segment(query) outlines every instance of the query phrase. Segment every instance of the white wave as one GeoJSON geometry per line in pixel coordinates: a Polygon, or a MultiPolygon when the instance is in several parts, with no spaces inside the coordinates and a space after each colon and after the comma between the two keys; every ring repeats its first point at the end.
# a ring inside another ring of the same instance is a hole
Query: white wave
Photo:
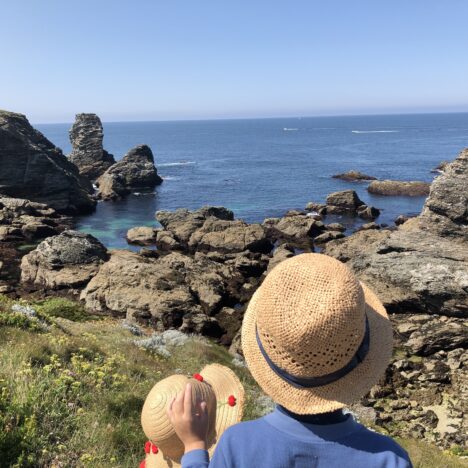
{"type": "Polygon", "coordinates": [[[178,180],[182,179],[180,177],[166,176],[162,176],[162,179],[165,180],[178,180]]]}
{"type": "Polygon", "coordinates": [[[162,167],[179,166],[195,164],[197,163],[194,161],[181,160],[181,161],[174,162],[168,163],[157,164],[157,167],[162,167]]]}
{"type": "Polygon", "coordinates": [[[283,131],[298,131],[298,128],[285,128],[287,127],[283,128],[283,131]]]}
{"type": "Polygon", "coordinates": [[[396,130],[371,130],[367,131],[357,130],[353,130],[350,132],[358,134],[373,133],[397,133],[400,131],[396,130]]]}

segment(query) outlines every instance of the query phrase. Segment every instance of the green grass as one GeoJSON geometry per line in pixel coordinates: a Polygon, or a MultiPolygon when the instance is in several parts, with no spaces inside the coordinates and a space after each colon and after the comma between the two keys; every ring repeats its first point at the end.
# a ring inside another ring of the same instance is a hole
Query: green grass
{"type": "MultiPolygon", "coordinates": [[[[233,367],[232,358],[225,348],[208,342],[190,341],[174,350],[170,358],[164,358],[141,349],[133,344],[134,337],[115,320],[107,319],[86,321],[87,315],[77,303],[56,298],[33,304],[40,315],[50,320],[51,326],[46,332],[24,326],[20,319],[0,322],[0,467],[36,467],[49,466],[80,467],[135,467],[144,456],[145,437],[140,426],[140,412],[147,394],[155,383],[178,370],[189,375],[200,370],[205,364],[216,362],[232,367],[245,386],[246,394],[245,420],[258,417],[257,398],[262,395],[246,368],[233,367]]],[[[401,441],[419,468],[467,466],[463,461],[419,442],[401,441]]],[[[8,316],[12,301],[0,296],[0,317],[8,316]]]]}

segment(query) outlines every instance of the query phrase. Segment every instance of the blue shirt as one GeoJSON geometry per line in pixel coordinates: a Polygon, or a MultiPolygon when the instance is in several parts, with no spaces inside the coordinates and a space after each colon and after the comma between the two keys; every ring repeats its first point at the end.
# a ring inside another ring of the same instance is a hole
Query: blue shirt
{"type": "Polygon", "coordinates": [[[262,468],[335,468],[411,468],[412,465],[407,453],[394,441],[388,437],[369,430],[359,423],[350,415],[342,422],[323,425],[312,424],[299,421],[279,409],[257,420],[245,422],[232,426],[224,432],[210,462],[207,451],[201,450],[193,450],[184,455],[181,462],[183,468],[262,468]]]}

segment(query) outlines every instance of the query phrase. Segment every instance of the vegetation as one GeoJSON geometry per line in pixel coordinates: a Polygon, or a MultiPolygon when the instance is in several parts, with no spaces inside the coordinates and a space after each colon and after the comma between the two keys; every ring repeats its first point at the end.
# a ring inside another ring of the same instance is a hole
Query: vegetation
{"type": "MultiPolygon", "coordinates": [[[[134,344],[135,337],[115,319],[88,320],[81,306],[70,301],[55,298],[32,305],[38,316],[31,318],[11,311],[12,301],[0,296],[0,467],[135,467],[144,456],[145,437],[140,426],[140,411],[147,393],[157,381],[175,372],[191,374],[198,371],[207,363],[216,362],[233,367],[245,386],[247,395],[245,419],[258,417],[261,393],[245,368],[232,366],[232,358],[225,349],[209,342],[189,340],[186,344],[173,349],[169,357],[163,357],[141,349],[134,344]]],[[[419,467],[451,467],[466,466],[458,459],[414,441],[402,441],[419,467]]]]}

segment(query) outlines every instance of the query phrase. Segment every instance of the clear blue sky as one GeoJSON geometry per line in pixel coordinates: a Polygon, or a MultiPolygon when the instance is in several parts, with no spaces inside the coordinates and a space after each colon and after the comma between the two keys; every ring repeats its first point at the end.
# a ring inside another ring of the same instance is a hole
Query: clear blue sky
{"type": "Polygon", "coordinates": [[[156,120],[411,112],[468,111],[468,0],[454,0],[173,0],[1,0],[0,27],[2,42],[0,61],[0,107],[24,113],[34,122],[71,122],[76,112],[96,112],[105,120],[156,120]]]}

